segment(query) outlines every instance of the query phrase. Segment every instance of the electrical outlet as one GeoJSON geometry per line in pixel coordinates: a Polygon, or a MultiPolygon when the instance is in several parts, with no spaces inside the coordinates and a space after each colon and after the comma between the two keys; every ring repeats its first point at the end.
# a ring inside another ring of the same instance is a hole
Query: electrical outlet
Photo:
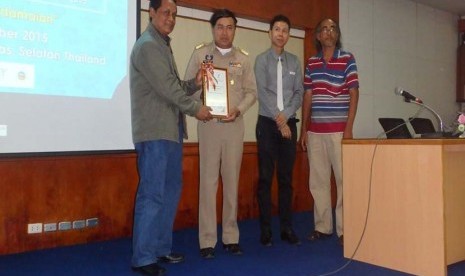
{"type": "Polygon", "coordinates": [[[40,233],[42,232],[42,228],[43,224],[41,223],[30,223],[32,224],[28,224],[27,233],[30,234],[40,233]]]}
{"type": "Polygon", "coordinates": [[[57,224],[55,223],[45,223],[43,226],[43,231],[45,232],[49,232],[56,231],[57,229],[57,224]]]}
{"type": "Polygon", "coordinates": [[[86,226],[89,227],[94,227],[98,225],[99,223],[99,222],[98,218],[88,218],[90,219],[86,219],[86,226]]]}
{"type": "Polygon", "coordinates": [[[86,221],[84,220],[77,220],[73,222],[73,229],[81,229],[85,227],[86,225],[86,221]]]}
{"type": "Polygon", "coordinates": [[[58,230],[62,231],[63,230],[70,230],[71,228],[71,222],[59,222],[58,226],[58,230]]]}

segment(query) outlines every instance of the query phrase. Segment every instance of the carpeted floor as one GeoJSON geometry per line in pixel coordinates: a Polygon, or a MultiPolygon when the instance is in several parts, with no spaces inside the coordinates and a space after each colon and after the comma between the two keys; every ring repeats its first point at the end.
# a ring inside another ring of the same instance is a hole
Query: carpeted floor
{"type": "MultiPolygon", "coordinates": [[[[233,256],[224,251],[220,243],[216,246],[216,258],[208,260],[202,259],[199,254],[197,229],[188,229],[175,232],[173,251],[185,254],[185,262],[178,264],[171,264],[163,265],[167,270],[167,275],[219,275],[224,276],[228,275],[305,276],[315,276],[324,274],[337,270],[350,260],[343,257],[343,251],[335,235],[328,239],[309,243],[305,238],[309,231],[313,229],[312,214],[307,212],[295,214],[294,219],[295,230],[302,241],[301,246],[292,246],[279,240],[279,225],[274,217],[274,245],[270,248],[262,246],[258,241],[259,237],[259,228],[257,219],[240,222],[241,237],[240,243],[245,255],[239,256],[233,256]]],[[[0,275],[136,275],[130,269],[131,247],[131,239],[121,239],[103,242],[44,250],[12,255],[0,256],[0,275]]],[[[352,261],[349,265],[334,275],[351,275],[355,276],[366,275],[407,275],[407,274],[356,261],[352,261]]],[[[454,276],[465,275],[465,261],[448,267],[448,276],[454,276]]]]}

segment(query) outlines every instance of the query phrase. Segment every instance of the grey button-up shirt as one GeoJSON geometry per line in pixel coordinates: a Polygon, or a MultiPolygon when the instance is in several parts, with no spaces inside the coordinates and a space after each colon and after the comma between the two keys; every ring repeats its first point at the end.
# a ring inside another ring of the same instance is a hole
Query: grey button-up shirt
{"type": "MultiPolygon", "coordinates": [[[[271,48],[257,56],[254,68],[257,86],[259,105],[259,115],[265,116],[274,119],[280,111],[277,106],[277,71],[278,55],[271,48]]],[[[295,116],[302,103],[303,91],[302,69],[297,56],[285,51],[281,54],[283,78],[283,94],[284,110],[282,111],[288,119],[295,116]]]]}

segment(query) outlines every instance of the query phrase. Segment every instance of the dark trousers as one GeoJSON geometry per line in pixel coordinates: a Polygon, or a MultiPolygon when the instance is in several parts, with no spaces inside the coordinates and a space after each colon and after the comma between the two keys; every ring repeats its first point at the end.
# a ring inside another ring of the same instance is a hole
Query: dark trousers
{"type": "Polygon", "coordinates": [[[297,120],[293,118],[288,120],[288,126],[290,127],[292,135],[291,139],[283,138],[274,120],[264,116],[259,116],[256,128],[256,135],[258,151],[259,179],[257,196],[258,200],[260,216],[259,216],[261,232],[271,232],[271,215],[272,211],[271,196],[271,187],[274,174],[275,165],[276,166],[278,189],[278,197],[280,224],[281,232],[292,228],[292,176],[296,153],[297,130],[296,125],[297,120]]]}

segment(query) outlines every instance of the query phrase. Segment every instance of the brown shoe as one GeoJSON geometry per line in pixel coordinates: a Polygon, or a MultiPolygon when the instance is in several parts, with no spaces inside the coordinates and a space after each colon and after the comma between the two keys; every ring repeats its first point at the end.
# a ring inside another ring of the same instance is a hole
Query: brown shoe
{"type": "Polygon", "coordinates": [[[206,247],[208,248],[204,248],[200,249],[200,253],[201,257],[205,258],[206,259],[211,259],[215,258],[215,254],[214,249],[213,247],[206,247]]]}
{"type": "Polygon", "coordinates": [[[307,238],[308,240],[313,241],[327,238],[331,237],[332,234],[327,234],[314,230],[307,238]]]}
{"type": "Polygon", "coordinates": [[[224,244],[223,247],[224,249],[234,255],[242,255],[243,253],[243,252],[240,247],[239,244],[224,244]]]}

